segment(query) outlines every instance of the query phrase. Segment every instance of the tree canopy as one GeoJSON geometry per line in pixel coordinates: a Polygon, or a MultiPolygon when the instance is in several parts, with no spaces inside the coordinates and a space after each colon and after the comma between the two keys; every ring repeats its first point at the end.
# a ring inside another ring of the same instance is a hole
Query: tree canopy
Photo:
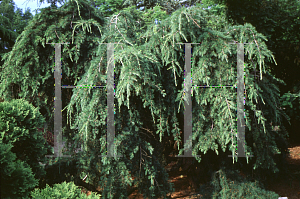
{"type": "MultiPolygon", "coordinates": [[[[23,32],[19,35],[13,49],[2,57],[5,61],[1,68],[1,97],[5,99],[23,98],[37,107],[41,107],[41,112],[53,126],[54,87],[53,89],[54,56],[53,45],[48,43],[70,43],[62,45],[62,85],[85,85],[84,88],[64,89],[62,93],[64,134],[68,143],[85,145],[85,150],[77,153],[72,152],[75,147],[73,144],[71,151],[81,170],[78,174],[81,178],[88,174],[87,182],[102,188],[102,197],[125,198],[127,185],[136,185],[144,197],[153,198],[164,196],[173,190],[173,185],[168,180],[168,175],[164,167],[163,159],[167,154],[162,153],[166,147],[163,143],[171,139],[177,142],[179,155],[183,153],[182,135],[184,110],[182,105],[189,100],[184,89],[185,81],[190,81],[188,76],[184,79],[185,47],[179,43],[192,43],[192,111],[193,155],[202,155],[195,158],[198,162],[209,158],[206,153],[212,150],[216,155],[223,154],[219,159],[226,158],[227,166],[233,166],[228,155],[236,153],[236,136],[237,100],[235,87],[195,87],[195,85],[207,86],[214,85],[237,85],[237,46],[229,42],[245,43],[244,75],[245,87],[245,124],[246,154],[255,156],[247,163],[254,169],[269,170],[270,174],[278,171],[274,155],[280,152],[285,153],[286,147],[278,148],[279,139],[286,140],[287,134],[284,128],[282,132],[273,131],[271,123],[281,124],[281,115],[286,115],[279,107],[280,94],[277,85],[281,81],[272,75],[270,65],[275,60],[271,51],[267,48],[265,36],[257,31],[255,27],[248,23],[241,25],[233,25],[221,16],[215,15],[215,11],[204,10],[200,4],[187,8],[183,7],[175,11],[169,16],[158,7],[153,8],[161,22],[156,24],[147,18],[151,11],[140,11],[134,6],[125,8],[107,18],[88,2],[81,0],[69,0],[60,9],[54,5],[48,8],[41,9],[41,13],[35,15],[23,32]],[[108,66],[107,48],[103,43],[114,43],[115,105],[115,136],[114,141],[118,153],[124,157],[97,157],[106,154],[107,126],[107,102],[105,89],[86,85],[106,85],[108,66]]],[[[233,164],[239,160],[233,158],[233,164]]]]}
{"type": "Polygon", "coordinates": [[[300,127],[299,123],[300,103],[300,83],[298,75],[295,71],[299,71],[300,63],[300,37],[299,33],[300,23],[299,17],[300,13],[300,2],[297,0],[292,0],[288,2],[281,0],[254,0],[250,2],[247,0],[242,0],[237,2],[232,0],[205,0],[203,2],[205,6],[212,6],[212,10],[216,8],[222,12],[224,17],[234,25],[249,23],[256,27],[257,31],[265,35],[267,39],[266,43],[269,50],[273,52],[275,58],[277,63],[270,63],[271,72],[274,76],[283,80],[285,84],[279,84],[278,86],[280,90],[282,109],[288,114],[292,121],[283,120],[283,124],[287,129],[290,136],[290,140],[296,140],[300,141],[300,137],[298,131],[300,127]]]}

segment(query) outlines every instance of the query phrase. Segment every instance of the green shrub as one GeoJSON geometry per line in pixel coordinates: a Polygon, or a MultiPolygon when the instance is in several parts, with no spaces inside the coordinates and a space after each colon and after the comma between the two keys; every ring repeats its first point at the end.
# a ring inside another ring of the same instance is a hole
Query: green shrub
{"type": "Polygon", "coordinates": [[[300,119],[300,97],[299,99],[300,94],[298,93],[299,94],[290,93],[290,90],[288,93],[284,93],[281,97],[280,99],[281,101],[281,107],[285,109],[285,111],[290,118],[295,118],[298,122],[300,119]]]}
{"type": "Polygon", "coordinates": [[[69,159],[55,159],[58,161],[51,164],[45,166],[45,168],[46,174],[44,179],[41,184],[40,188],[44,188],[47,184],[51,186],[55,184],[58,184],[64,182],[64,181],[69,182],[74,181],[74,178],[78,177],[79,173],[79,169],[77,167],[78,164],[76,160],[67,158],[69,159]]]}
{"type": "Polygon", "coordinates": [[[38,179],[45,175],[45,172],[39,163],[40,162],[45,163],[47,160],[45,156],[50,148],[43,136],[43,132],[40,131],[36,128],[42,127],[45,122],[45,120],[37,108],[36,108],[24,99],[13,99],[15,100],[0,102],[0,131],[2,135],[1,142],[5,144],[12,144],[12,148],[11,151],[16,154],[16,158],[27,163],[31,167],[32,171],[37,179],[38,179]]]}
{"type": "Polygon", "coordinates": [[[22,161],[16,159],[16,154],[11,152],[12,144],[4,144],[0,142],[0,172],[1,188],[0,186],[1,194],[1,198],[9,199],[28,198],[31,190],[38,184],[38,180],[34,178],[34,175],[29,165],[22,161]]]}
{"type": "Polygon", "coordinates": [[[41,190],[40,189],[36,189],[30,193],[33,199],[47,198],[66,199],[98,199],[102,196],[98,194],[92,192],[91,195],[87,196],[85,193],[81,193],[81,189],[72,182],[67,183],[65,182],[64,182],[60,184],[54,184],[53,187],[50,187],[47,183],[47,187],[41,190]]]}
{"type": "Polygon", "coordinates": [[[243,198],[247,199],[254,198],[262,198],[262,199],[266,198],[275,199],[279,198],[279,195],[274,192],[265,190],[262,184],[257,181],[253,182],[249,181],[238,175],[238,171],[226,170],[223,168],[213,174],[212,179],[210,185],[204,185],[200,187],[200,193],[206,198],[220,199],[227,198],[237,198],[241,199],[243,198]]]}

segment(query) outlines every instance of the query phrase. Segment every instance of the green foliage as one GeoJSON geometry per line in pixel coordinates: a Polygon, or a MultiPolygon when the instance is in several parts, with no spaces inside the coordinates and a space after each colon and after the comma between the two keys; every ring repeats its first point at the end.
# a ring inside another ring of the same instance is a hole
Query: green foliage
{"type": "MultiPolygon", "coordinates": [[[[284,98],[289,95],[287,91],[291,91],[297,83],[297,89],[300,88],[298,73],[293,72],[299,69],[300,59],[300,33],[299,35],[300,22],[299,18],[300,12],[300,2],[296,0],[287,1],[283,0],[255,0],[251,1],[245,0],[238,1],[230,0],[206,0],[202,2],[207,6],[217,4],[225,8],[221,10],[225,15],[228,21],[230,21],[235,25],[240,24],[251,23],[260,32],[265,35],[268,40],[266,43],[270,51],[272,51],[275,56],[277,64],[270,63],[272,74],[281,79],[286,83],[279,85],[281,96],[284,98]]],[[[290,115],[296,115],[299,111],[297,104],[294,114],[289,112],[290,115]]]]}
{"type": "MultiPolygon", "coordinates": [[[[39,107],[42,115],[45,116],[48,123],[49,131],[53,132],[54,121],[53,113],[54,99],[53,101],[54,89],[47,89],[50,84],[53,88],[54,56],[53,46],[44,44],[46,43],[65,42],[66,37],[71,44],[66,46],[62,52],[63,63],[62,71],[65,80],[61,84],[68,85],[74,85],[80,77],[88,63],[87,60],[92,59],[93,53],[89,54],[85,53],[80,53],[81,49],[85,52],[94,51],[98,46],[97,39],[100,35],[100,24],[104,22],[104,18],[94,8],[90,6],[84,0],[83,3],[81,17],[74,11],[78,9],[76,2],[72,1],[63,5],[62,8],[67,7],[69,8],[63,12],[54,11],[50,7],[41,9],[41,13],[35,16],[33,20],[28,25],[17,40],[18,45],[15,45],[15,49],[5,54],[2,58],[11,60],[15,68],[14,72],[10,72],[6,66],[7,62],[1,66],[1,89],[6,95],[1,97],[6,100],[17,98],[22,98],[31,103],[36,107],[39,107]],[[91,32],[85,33],[81,26],[91,27],[91,32]],[[20,51],[19,58],[10,55],[17,51],[20,51]],[[32,48],[18,48],[23,45],[32,45],[32,48]],[[20,87],[26,90],[26,92],[19,92],[20,87]],[[68,32],[69,35],[62,35],[61,32],[68,32]],[[65,58],[70,56],[72,51],[72,55],[68,61],[65,58]],[[88,22],[81,21],[82,18],[88,20],[88,22]],[[69,19],[73,19],[73,23],[70,23],[69,19]],[[76,19],[72,18],[74,13],[76,19]],[[39,29],[41,31],[34,32],[39,29]],[[86,40],[87,36],[89,41],[86,40]]],[[[70,91],[63,92],[62,99],[66,99],[70,98],[70,91]]],[[[66,112],[63,112],[63,120],[66,124],[66,112]]]]}
{"type": "Polygon", "coordinates": [[[51,186],[54,184],[61,183],[65,181],[68,182],[72,181],[76,181],[77,178],[80,173],[80,171],[77,167],[77,162],[73,160],[66,159],[59,159],[57,158],[54,160],[49,161],[49,164],[45,166],[45,168],[46,174],[41,183],[40,183],[42,188],[43,187],[47,184],[51,186]]]}
{"type": "MultiPolygon", "coordinates": [[[[10,151],[13,146],[12,144],[4,144],[1,138],[0,145],[0,168],[1,194],[1,198],[10,199],[19,199],[28,198],[31,190],[37,185],[38,185],[38,181],[35,177],[29,165],[23,161],[17,159],[17,155],[10,151]]],[[[1,132],[3,135],[2,131],[1,132]]]]}
{"type": "Polygon", "coordinates": [[[11,101],[0,102],[0,131],[3,137],[2,136],[1,142],[5,144],[13,144],[12,152],[16,154],[17,158],[18,159],[27,163],[31,167],[33,172],[36,176],[34,177],[39,178],[45,174],[39,163],[40,162],[44,163],[46,160],[45,155],[47,152],[47,148],[51,148],[46,144],[46,141],[43,136],[43,133],[36,129],[44,124],[45,120],[38,110],[37,108],[36,108],[26,101],[22,99],[15,99],[11,101]]]}
{"type": "Polygon", "coordinates": [[[284,110],[285,108],[285,111],[289,117],[294,119],[294,121],[300,121],[300,82],[296,83],[293,88],[293,93],[289,92],[285,93],[281,96],[281,105],[284,110]]]}
{"type": "Polygon", "coordinates": [[[47,187],[43,189],[35,189],[35,190],[31,192],[31,197],[34,199],[47,198],[51,198],[70,199],[97,199],[101,198],[101,195],[91,192],[91,195],[87,196],[85,193],[81,193],[81,189],[74,184],[73,182],[69,182],[69,183],[64,182],[60,184],[54,184],[53,187],[50,187],[47,183],[47,187]]]}
{"type": "Polygon", "coordinates": [[[145,11],[143,13],[143,19],[145,23],[145,26],[149,26],[149,25],[154,23],[155,19],[157,19],[157,21],[160,21],[165,19],[170,16],[166,14],[166,11],[163,11],[161,6],[157,5],[153,8],[148,10],[146,8],[145,11]]]}
{"type": "MultiPolygon", "coordinates": [[[[215,81],[228,76],[221,84],[226,85],[235,84],[234,74],[237,73],[232,68],[236,63],[236,57],[230,54],[236,54],[236,48],[230,46],[227,42],[235,41],[255,44],[259,42],[259,49],[254,45],[246,45],[245,50],[247,58],[245,61],[246,89],[249,94],[246,103],[247,128],[253,132],[248,134],[248,140],[253,140],[257,144],[248,148],[256,158],[253,167],[269,168],[276,173],[276,166],[271,155],[277,147],[273,139],[274,134],[264,121],[271,120],[278,120],[278,110],[274,106],[279,100],[279,94],[273,84],[273,79],[272,75],[266,73],[262,79],[264,60],[273,57],[264,44],[265,37],[257,32],[254,27],[249,24],[242,26],[231,26],[221,27],[212,30],[207,22],[207,12],[198,7],[193,7],[189,9],[181,8],[157,25],[150,25],[145,33],[141,35],[139,31],[133,31],[127,27],[129,23],[136,24],[141,15],[132,15],[138,11],[132,10],[120,12],[117,26],[112,23],[107,25],[116,26],[108,29],[99,43],[120,42],[130,44],[121,48],[116,46],[115,51],[116,97],[118,101],[119,111],[116,111],[116,122],[121,121],[116,126],[116,131],[120,132],[115,139],[119,152],[128,155],[132,161],[130,162],[123,158],[113,160],[102,158],[102,164],[98,166],[103,172],[116,177],[120,173],[125,177],[130,168],[140,168],[141,172],[137,177],[142,179],[137,181],[139,190],[146,197],[154,197],[153,193],[161,192],[159,181],[154,181],[159,178],[157,170],[164,172],[160,164],[156,162],[160,155],[156,148],[152,146],[153,142],[147,143],[144,137],[140,132],[144,122],[142,115],[152,116],[153,123],[147,125],[152,132],[156,132],[156,142],[160,141],[165,134],[170,133],[169,126],[176,127],[176,111],[180,109],[180,105],[185,100],[183,94],[183,74],[184,52],[177,43],[201,43],[201,45],[193,47],[193,54],[194,60],[192,64],[193,76],[193,82],[197,85],[215,85],[220,83],[215,81]],[[261,70],[260,81],[255,83],[254,76],[250,74],[256,66],[261,70]],[[142,159],[146,159],[141,168],[137,163],[142,160],[138,152],[148,154],[142,159]],[[128,164],[119,170],[118,162],[124,162],[128,164]],[[252,129],[251,121],[255,121],[257,125],[252,129]],[[269,148],[265,151],[265,144],[262,140],[269,144],[269,148]],[[124,119],[118,120],[123,115],[130,116],[124,119]],[[172,122],[166,118],[175,118],[172,122]],[[261,110],[255,109],[257,104],[261,110]],[[144,109],[139,105],[143,102],[144,109]],[[179,80],[178,88],[176,78],[179,80]],[[153,160],[148,159],[149,154],[153,160]],[[174,80],[174,85],[170,82],[174,80]],[[263,102],[267,106],[262,106],[263,102]],[[169,107],[165,111],[164,107],[169,107]]],[[[235,95],[236,90],[224,89],[197,88],[193,104],[193,141],[193,154],[205,153],[209,150],[213,150],[218,154],[217,142],[221,145],[223,150],[235,151],[234,143],[229,143],[233,138],[231,132],[236,132],[236,126],[230,125],[235,117],[236,100],[235,95]],[[214,130],[210,128],[212,118],[214,122],[214,130]],[[204,107],[208,102],[215,106],[204,107]],[[223,116],[219,117],[221,112],[225,112],[223,116]],[[215,110],[209,110],[210,107],[215,110]]],[[[87,150],[89,155],[95,156],[100,152],[94,149],[96,145],[102,155],[104,151],[103,142],[106,131],[103,115],[105,111],[105,98],[100,96],[106,93],[89,90],[92,95],[87,95],[85,91],[81,89],[78,96],[71,99],[70,107],[76,104],[77,110],[81,117],[74,125],[83,130],[79,132],[85,140],[96,135],[101,143],[93,142],[87,150]],[[78,103],[88,96],[87,104],[78,103]],[[89,126],[88,130],[84,130],[87,124],[89,126]]],[[[97,63],[106,60],[106,50],[99,49],[95,62],[91,67],[90,71],[96,71],[97,63]]],[[[120,182],[115,178],[102,177],[102,181],[110,182],[109,187],[113,187],[110,191],[115,192],[120,182]]],[[[96,73],[91,72],[79,83],[83,85],[85,81],[97,82],[96,73]]],[[[175,138],[179,140],[179,128],[173,128],[171,132],[175,138]]],[[[88,172],[93,173],[90,161],[86,161],[89,166],[88,172]]],[[[220,25],[223,21],[221,18],[217,18],[220,25]]],[[[105,189],[103,195],[109,194],[105,189]]],[[[115,16],[109,21],[114,21],[115,16]]],[[[89,141],[84,141],[88,145],[89,141]]],[[[155,197],[159,197],[158,193],[155,197]]]]}
{"type": "Polygon", "coordinates": [[[207,197],[203,198],[211,198],[215,199],[220,198],[273,198],[279,198],[279,195],[274,192],[269,191],[265,190],[263,185],[256,181],[252,182],[245,179],[238,175],[238,171],[234,171],[227,169],[223,168],[215,172],[210,183],[212,188],[208,185],[201,186],[199,192],[207,197]],[[208,186],[211,189],[207,189],[208,186]]]}
{"type": "Polygon", "coordinates": [[[112,14],[120,11],[123,7],[123,0],[95,0],[95,5],[100,12],[106,17],[108,17],[112,15],[112,14]]]}
{"type": "Polygon", "coordinates": [[[294,118],[296,120],[300,121],[300,96],[299,94],[295,94],[288,92],[289,93],[284,93],[283,97],[282,95],[281,98],[282,108],[286,109],[285,110],[285,111],[290,118],[294,118]]]}
{"type": "MultiPolygon", "coordinates": [[[[280,114],[283,112],[275,107],[279,102],[279,91],[275,84],[279,81],[270,72],[270,63],[274,57],[265,43],[266,37],[260,33],[249,23],[233,26],[222,16],[217,16],[215,11],[206,11],[200,6],[179,9],[166,18],[160,7],[156,8],[157,17],[162,17],[159,24],[145,25],[147,14],[132,7],[123,10],[105,20],[103,16],[83,0],[70,1],[58,9],[54,7],[42,9],[41,13],[35,16],[18,40],[14,50],[6,54],[1,76],[1,95],[6,99],[21,97],[44,109],[47,121],[53,119],[53,71],[54,59],[49,58],[54,55],[52,46],[44,43],[71,43],[62,45],[62,85],[106,85],[108,60],[106,47],[98,43],[119,43],[114,45],[116,110],[115,114],[115,136],[114,141],[117,152],[124,157],[97,157],[106,154],[107,130],[107,94],[104,88],[96,89],[91,87],[75,88],[70,91],[63,92],[62,98],[64,102],[62,114],[67,143],[73,144],[71,151],[81,167],[88,176],[87,182],[103,189],[102,198],[127,198],[127,186],[135,185],[145,198],[159,198],[174,190],[173,184],[168,181],[168,176],[163,164],[162,143],[174,138],[178,145],[182,145],[183,111],[180,107],[187,99],[184,90],[184,75],[185,52],[183,46],[176,43],[201,43],[193,46],[192,57],[193,85],[236,85],[236,62],[237,47],[228,42],[253,43],[245,46],[245,78],[246,100],[245,108],[246,126],[246,154],[254,155],[249,167],[268,169],[272,172],[278,171],[273,155],[277,150],[276,133],[272,131],[269,121],[281,122],[280,114]],[[84,150],[77,153],[72,152],[75,144],[84,144],[84,150]],[[32,71],[41,75],[33,75],[32,71]]],[[[203,154],[212,151],[218,155],[220,151],[232,153],[236,151],[236,110],[236,88],[212,88],[192,87],[193,117],[193,143],[192,154],[203,154]]],[[[278,136],[286,140],[286,132],[281,132],[278,136]]],[[[233,164],[239,160],[233,159],[233,164]]],[[[196,158],[199,163],[201,158],[196,158]]]]}

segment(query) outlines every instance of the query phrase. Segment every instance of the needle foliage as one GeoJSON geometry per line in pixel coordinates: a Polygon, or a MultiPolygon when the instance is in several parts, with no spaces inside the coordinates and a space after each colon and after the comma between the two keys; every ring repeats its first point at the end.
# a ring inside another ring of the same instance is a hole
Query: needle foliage
{"type": "MultiPolygon", "coordinates": [[[[135,186],[146,198],[166,197],[167,193],[174,191],[173,184],[168,181],[168,175],[164,167],[163,141],[167,137],[175,140],[179,154],[183,154],[182,138],[184,103],[187,99],[184,90],[184,46],[176,43],[200,43],[192,45],[192,85],[237,85],[237,46],[228,42],[245,43],[245,121],[246,155],[254,155],[251,161],[246,161],[254,169],[265,169],[273,173],[278,171],[274,157],[278,150],[275,137],[286,139],[287,135],[286,131],[273,131],[270,122],[280,124],[283,112],[278,109],[279,95],[277,84],[281,82],[270,73],[269,63],[275,61],[273,56],[265,44],[266,37],[261,34],[250,24],[233,26],[222,17],[214,15],[199,5],[188,8],[182,7],[166,17],[159,16],[160,24],[149,23],[145,14],[134,7],[129,7],[107,18],[83,0],[70,0],[58,9],[54,6],[42,9],[40,14],[35,15],[18,39],[11,52],[4,55],[5,60],[1,75],[1,94],[4,99],[23,98],[40,108],[47,120],[53,121],[53,104],[54,90],[53,86],[54,58],[53,46],[45,43],[71,43],[62,45],[62,85],[106,85],[108,60],[106,43],[114,43],[115,105],[115,136],[114,141],[117,152],[124,157],[97,157],[106,154],[107,120],[107,94],[105,88],[96,88],[90,87],[69,89],[62,93],[64,134],[68,139],[68,143],[83,144],[83,150],[73,154],[74,144],[70,151],[81,169],[78,175],[81,179],[88,174],[87,183],[102,189],[101,195],[105,198],[127,198],[127,186],[135,186]]],[[[203,155],[196,161],[201,162],[207,152],[234,154],[236,150],[237,114],[236,87],[192,87],[193,155],[203,155]]],[[[233,158],[231,164],[238,162],[238,158],[233,158]]]]}

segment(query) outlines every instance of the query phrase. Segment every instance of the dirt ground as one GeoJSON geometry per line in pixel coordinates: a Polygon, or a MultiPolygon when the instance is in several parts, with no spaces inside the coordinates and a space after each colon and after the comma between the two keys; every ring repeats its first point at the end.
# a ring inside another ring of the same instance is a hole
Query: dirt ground
{"type": "MultiPolygon", "coordinates": [[[[289,149],[290,153],[289,157],[286,158],[289,164],[289,168],[292,172],[294,174],[288,177],[289,180],[277,181],[270,183],[271,184],[265,188],[268,190],[273,191],[282,197],[288,197],[288,199],[300,199],[300,144],[294,145],[296,144],[291,144],[289,149]]],[[[169,173],[170,181],[174,183],[175,188],[175,192],[171,193],[170,197],[172,198],[183,199],[202,198],[202,195],[196,193],[193,187],[192,180],[188,179],[187,175],[185,175],[183,171],[178,170],[172,171],[171,167],[176,167],[176,162],[174,161],[166,165],[166,169],[171,170],[169,173]]],[[[139,194],[136,189],[128,198],[131,199],[143,199],[142,194],[139,194]]],[[[86,193],[89,195],[89,192],[86,193]]]]}
{"type": "MultiPolygon", "coordinates": [[[[289,164],[289,168],[293,173],[293,175],[289,177],[289,181],[279,181],[273,182],[265,189],[272,191],[276,193],[282,197],[288,197],[288,199],[300,199],[300,144],[292,144],[289,149],[290,154],[287,160],[289,164]]],[[[170,181],[174,183],[175,188],[175,192],[171,193],[171,198],[184,199],[200,198],[203,196],[196,193],[192,188],[190,184],[191,180],[187,178],[188,177],[179,171],[169,172],[170,181]]],[[[129,197],[129,199],[143,199],[142,194],[138,194],[135,190],[129,197]]],[[[175,166],[174,162],[171,162],[167,167],[175,166]]]]}
{"type": "Polygon", "coordinates": [[[289,168],[292,172],[293,174],[294,175],[290,176],[288,181],[280,181],[274,182],[266,188],[271,191],[273,191],[282,197],[288,197],[288,199],[299,199],[300,197],[300,144],[291,144],[290,149],[289,147],[290,154],[287,160],[289,164],[289,168]]]}

